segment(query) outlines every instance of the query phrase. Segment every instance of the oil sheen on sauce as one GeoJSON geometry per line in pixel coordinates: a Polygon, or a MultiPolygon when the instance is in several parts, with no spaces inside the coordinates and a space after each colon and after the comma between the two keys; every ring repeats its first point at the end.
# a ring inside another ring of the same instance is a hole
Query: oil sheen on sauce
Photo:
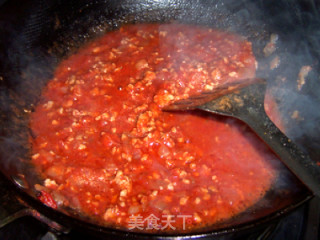
{"type": "Polygon", "coordinates": [[[201,91],[212,89],[223,81],[231,81],[255,76],[255,62],[250,43],[239,36],[215,30],[193,26],[170,24],[166,25],[152,24],[126,25],[86,45],[75,54],[62,61],[44,90],[41,99],[31,117],[33,163],[43,180],[43,184],[34,186],[41,192],[40,200],[51,207],[63,209],[70,208],[99,224],[137,231],[174,231],[187,232],[231,218],[254,204],[262,198],[274,181],[276,172],[272,163],[275,157],[245,125],[233,119],[192,111],[182,113],[161,111],[161,107],[176,98],[182,98],[201,91]]]}

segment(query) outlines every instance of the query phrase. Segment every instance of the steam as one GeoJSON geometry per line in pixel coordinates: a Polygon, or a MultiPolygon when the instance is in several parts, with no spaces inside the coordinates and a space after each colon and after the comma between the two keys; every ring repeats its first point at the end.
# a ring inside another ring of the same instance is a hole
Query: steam
{"type": "MultiPolygon", "coordinates": [[[[48,64],[35,59],[31,59],[32,64],[28,65],[20,74],[16,73],[12,73],[11,77],[14,77],[11,82],[3,82],[0,88],[1,127],[0,146],[1,168],[8,177],[15,176],[21,173],[25,173],[29,183],[37,181],[34,171],[29,163],[28,159],[30,159],[30,149],[29,138],[31,137],[31,133],[29,129],[29,116],[39,98],[40,92],[49,76],[48,71],[48,64]]],[[[7,75],[4,75],[4,81],[8,79],[7,75]]]]}
{"type": "MultiPolygon", "coordinates": [[[[32,28],[27,30],[18,28],[13,21],[9,18],[4,21],[0,19],[1,38],[0,69],[0,104],[1,114],[0,121],[1,125],[0,146],[1,169],[8,177],[15,176],[21,173],[28,173],[28,179],[30,183],[36,181],[35,172],[28,163],[30,147],[28,141],[30,136],[29,123],[29,115],[39,98],[40,93],[46,82],[50,77],[55,63],[55,59],[50,57],[40,46],[36,46],[34,40],[38,38],[41,31],[40,27],[32,28]]],[[[34,17],[27,24],[34,24],[39,19],[36,11],[34,17]]]]}
{"type": "Polygon", "coordinates": [[[319,11],[314,1],[310,1],[304,5],[296,3],[283,3],[284,9],[268,8],[274,10],[266,13],[271,17],[266,19],[273,32],[279,35],[279,40],[276,44],[276,51],[268,58],[262,59],[262,68],[260,74],[268,80],[269,87],[269,91],[273,96],[277,103],[282,116],[286,134],[296,142],[316,160],[318,160],[320,146],[319,142],[320,128],[320,113],[319,109],[320,101],[319,61],[320,53],[320,28],[319,30],[320,18],[319,11]],[[279,57],[280,61],[279,67],[273,70],[268,69],[267,65],[275,57],[279,57]],[[302,82],[301,73],[307,69],[304,78],[302,82]]]}
{"type": "MultiPolygon", "coordinates": [[[[284,1],[220,1],[211,2],[213,1],[188,1],[187,6],[183,8],[180,3],[186,4],[187,1],[163,1],[168,3],[163,5],[156,1],[145,1],[145,4],[120,4],[114,7],[113,13],[109,8],[101,8],[96,14],[118,14],[120,20],[109,20],[110,16],[104,17],[99,17],[100,21],[106,21],[111,30],[127,22],[152,21],[163,21],[169,18],[179,22],[205,25],[238,33],[252,41],[255,54],[259,62],[258,76],[267,79],[270,91],[278,104],[284,122],[286,134],[307,150],[315,159],[319,156],[320,142],[319,138],[320,134],[320,83],[319,78],[320,40],[320,18],[316,3],[311,0],[308,5],[302,6],[284,1]],[[273,33],[279,35],[276,50],[268,57],[264,56],[263,50],[273,33]],[[298,75],[302,66],[309,66],[313,68],[306,77],[305,83],[299,92],[297,88],[298,75]],[[272,71],[269,67],[271,60],[277,56],[280,60],[280,65],[272,71]],[[299,118],[292,118],[296,110],[299,114],[299,118]],[[272,10],[268,12],[265,7],[272,10]],[[160,6],[162,10],[156,10],[160,6]],[[306,10],[300,12],[301,8],[306,10]]],[[[39,37],[41,32],[28,32],[22,33],[14,29],[5,37],[12,41],[4,54],[0,52],[0,60],[4,62],[0,69],[0,91],[1,123],[0,152],[2,168],[8,171],[25,172],[25,161],[29,156],[28,138],[30,134],[28,127],[28,116],[39,99],[40,92],[52,75],[53,70],[58,61],[56,57],[48,54],[47,49],[36,45],[32,41],[39,37]]],[[[67,40],[72,41],[76,38],[82,38],[81,42],[85,42],[89,37],[85,32],[88,25],[84,19],[89,21],[89,26],[96,24],[94,15],[93,19],[85,18],[73,25],[72,32],[68,35],[67,40]]],[[[73,48],[79,45],[68,42],[65,47],[55,49],[59,56],[63,56],[73,48]]],[[[284,189],[291,185],[289,179],[280,177],[277,184],[284,189]]],[[[29,24],[35,24],[42,19],[40,15],[32,19],[29,24]]],[[[55,42],[61,46],[67,39],[62,37],[55,42]]],[[[8,26],[0,22],[0,29],[8,26]]],[[[61,24],[71,23],[65,19],[61,24]]],[[[95,28],[97,32],[101,33],[100,28],[95,28]]],[[[83,11],[89,15],[92,11],[83,11]]],[[[35,171],[29,170],[30,176],[35,171]]],[[[108,27],[100,27],[104,31],[108,27]]],[[[57,32],[63,33],[58,27],[57,32]]]]}

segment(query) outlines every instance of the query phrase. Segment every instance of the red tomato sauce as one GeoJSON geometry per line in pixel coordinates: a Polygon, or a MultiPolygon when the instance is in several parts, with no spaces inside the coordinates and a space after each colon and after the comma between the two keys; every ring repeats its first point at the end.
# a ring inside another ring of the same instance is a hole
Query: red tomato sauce
{"type": "Polygon", "coordinates": [[[101,225],[118,227],[135,231],[190,231],[228,219],[243,211],[261,199],[273,183],[276,173],[272,162],[275,157],[245,125],[236,120],[193,111],[181,113],[161,111],[161,107],[176,97],[182,97],[215,87],[222,81],[231,81],[255,76],[255,62],[250,43],[238,36],[220,31],[192,26],[145,24],[123,27],[92,42],[64,61],[57,68],[53,78],[44,89],[41,100],[31,117],[31,128],[35,137],[31,139],[33,152],[32,161],[44,181],[37,189],[46,193],[45,198],[50,200],[50,205],[60,208],[71,208],[101,225]]]}

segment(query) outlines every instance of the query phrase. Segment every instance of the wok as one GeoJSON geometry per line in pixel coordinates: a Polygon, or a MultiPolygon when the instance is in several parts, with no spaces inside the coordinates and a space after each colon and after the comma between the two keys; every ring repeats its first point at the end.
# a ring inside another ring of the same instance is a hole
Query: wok
{"type": "Polygon", "coordinates": [[[107,0],[96,1],[74,0],[65,1],[55,0],[46,0],[22,1],[12,0],[4,3],[0,9],[0,127],[1,138],[0,147],[1,188],[2,190],[0,216],[2,226],[19,217],[31,215],[46,223],[51,227],[62,232],[77,229],[98,236],[107,236],[119,239],[138,238],[165,238],[180,237],[188,239],[196,237],[207,238],[238,234],[252,228],[259,228],[296,208],[312,198],[312,193],[284,167],[281,167],[278,179],[263,199],[254,206],[232,219],[191,233],[147,234],[100,226],[71,211],[61,210],[54,210],[44,205],[36,199],[37,193],[33,186],[40,180],[30,164],[30,152],[28,140],[31,134],[28,125],[29,115],[38,101],[42,89],[50,78],[59,61],[73,53],[82,45],[106,32],[114,30],[127,23],[158,22],[168,23],[174,22],[209,26],[241,34],[253,43],[253,49],[259,64],[257,75],[264,78],[268,81],[269,92],[274,98],[283,117],[282,121],[285,132],[316,160],[319,155],[319,124],[320,114],[315,110],[320,102],[318,72],[319,43],[317,39],[318,7],[313,1],[290,2],[282,1],[232,1],[138,0],[140,1],[126,0],[115,1],[107,0]],[[307,65],[313,68],[307,78],[305,84],[299,92],[296,87],[300,68],[307,65]],[[263,50],[270,39],[271,33],[279,36],[276,52],[267,57],[263,50]],[[280,67],[270,70],[270,61],[276,56],[280,57],[280,67]],[[296,118],[291,118],[293,111],[297,111],[301,114],[296,118]]]}

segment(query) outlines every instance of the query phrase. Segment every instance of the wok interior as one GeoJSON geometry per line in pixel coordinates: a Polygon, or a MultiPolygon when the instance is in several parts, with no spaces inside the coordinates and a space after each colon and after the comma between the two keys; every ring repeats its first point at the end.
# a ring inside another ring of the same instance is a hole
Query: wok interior
{"type": "MultiPolygon", "coordinates": [[[[29,186],[26,191],[31,195],[36,195],[32,186],[40,180],[29,164],[30,155],[28,139],[33,136],[28,127],[28,117],[39,99],[41,90],[53,74],[54,69],[61,59],[73,53],[82,45],[108,31],[116,29],[125,24],[132,23],[159,22],[174,22],[209,26],[238,33],[244,36],[253,43],[253,48],[257,59],[261,65],[257,72],[272,84],[274,76],[265,68],[265,59],[262,50],[270,38],[270,34],[274,31],[272,24],[268,25],[263,21],[265,17],[259,4],[248,1],[150,1],[143,0],[137,1],[70,1],[64,2],[44,0],[40,1],[26,1],[21,5],[18,19],[13,19],[9,15],[12,10],[8,4],[0,19],[1,28],[5,29],[5,34],[1,34],[0,59],[1,95],[1,146],[1,171],[9,178],[23,175],[29,186]],[[8,18],[10,24],[6,23],[8,18]]],[[[277,181],[264,198],[257,204],[244,213],[226,222],[202,230],[206,231],[239,228],[248,223],[254,225],[276,215],[279,210],[286,212],[300,204],[310,197],[310,192],[293,176],[283,167],[277,181]]],[[[278,49],[284,53],[287,49],[278,49]]]]}

